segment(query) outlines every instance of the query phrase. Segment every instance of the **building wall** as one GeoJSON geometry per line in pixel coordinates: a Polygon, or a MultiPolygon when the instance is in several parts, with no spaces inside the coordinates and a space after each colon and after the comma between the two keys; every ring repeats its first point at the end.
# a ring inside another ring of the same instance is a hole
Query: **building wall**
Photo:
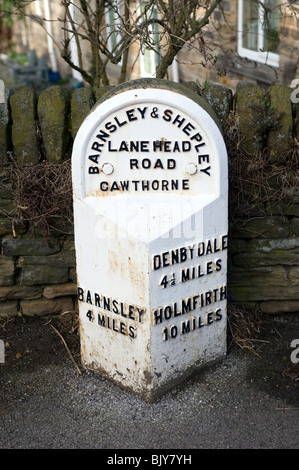
{"type": "Polygon", "coordinates": [[[202,84],[206,81],[216,82],[230,87],[235,90],[239,81],[248,81],[266,87],[275,82],[289,87],[294,78],[299,77],[298,59],[299,53],[299,31],[296,19],[288,8],[283,6],[280,27],[280,40],[278,52],[279,56],[279,67],[271,67],[261,63],[250,61],[239,56],[237,47],[238,19],[238,0],[227,0],[221,3],[226,20],[219,11],[215,11],[210,25],[206,27],[207,36],[206,41],[211,48],[211,52],[219,57],[215,65],[201,65],[202,57],[195,48],[190,52],[187,47],[179,54],[180,72],[181,81],[186,81],[198,79],[202,84]]]}

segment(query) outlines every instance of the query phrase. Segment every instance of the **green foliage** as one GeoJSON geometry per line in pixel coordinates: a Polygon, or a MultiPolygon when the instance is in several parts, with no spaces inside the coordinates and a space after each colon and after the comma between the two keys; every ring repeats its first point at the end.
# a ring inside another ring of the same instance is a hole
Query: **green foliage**
{"type": "Polygon", "coordinates": [[[2,10],[3,14],[4,12],[3,18],[3,22],[6,26],[11,27],[13,26],[14,20],[14,15],[18,14],[17,15],[18,20],[24,20],[24,12],[23,10],[26,6],[26,1],[22,0],[2,0],[1,4],[2,10]]]}
{"type": "Polygon", "coordinates": [[[277,52],[279,43],[280,41],[279,32],[276,28],[272,28],[270,27],[266,29],[266,38],[265,36],[266,45],[265,47],[266,51],[273,52],[277,52]]]}
{"type": "Polygon", "coordinates": [[[27,54],[23,53],[22,52],[18,53],[14,51],[10,51],[7,56],[9,60],[20,65],[27,65],[28,63],[28,58],[27,54]]]}

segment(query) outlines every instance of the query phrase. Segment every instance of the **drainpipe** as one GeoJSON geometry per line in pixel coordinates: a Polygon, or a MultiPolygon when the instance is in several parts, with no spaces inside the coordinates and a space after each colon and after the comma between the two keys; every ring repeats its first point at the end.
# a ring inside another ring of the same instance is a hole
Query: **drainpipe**
{"type": "Polygon", "coordinates": [[[177,56],[176,56],[172,64],[172,80],[175,82],[179,83],[179,69],[177,60],[177,56]]]}
{"type": "MultiPolygon", "coordinates": [[[[77,66],[79,66],[78,51],[75,36],[72,32],[69,32],[70,42],[70,47],[72,62],[77,66]]],[[[74,79],[79,81],[79,83],[83,81],[81,73],[76,70],[72,69],[72,75],[74,79]]],[[[74,23],[75,21],[75,8],[73,3],[70,3],[68,7],[69,9],[70,15],[74,23]]],[[[69,30],[71,29],[71,24],[69,20],[68,22],[69,30]]]]}
{"type": "Polygon", "coordinates": [[[51,14],[50,9],[49,0],[44,0],[44,6],[46,25],[47,36],[48,50],[49,55],[51,64],[51,69],[54,73],[58,71],[57,63],[54,51],[54,46],[53,44],[52,33],[51,14]]]}

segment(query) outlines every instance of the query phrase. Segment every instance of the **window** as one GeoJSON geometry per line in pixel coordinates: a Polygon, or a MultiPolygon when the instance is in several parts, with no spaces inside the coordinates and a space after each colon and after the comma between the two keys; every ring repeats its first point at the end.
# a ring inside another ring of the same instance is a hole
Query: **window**
{"type": "Polygon", "coordinates": [[[256,0],[239,0],[238,5],[238,51],[241,56],[259,62],[278,67],[279,63],[278,47],[279,43],[279,31],[280,17],[279,0],[263,0],[263,3],[256,0]]]}

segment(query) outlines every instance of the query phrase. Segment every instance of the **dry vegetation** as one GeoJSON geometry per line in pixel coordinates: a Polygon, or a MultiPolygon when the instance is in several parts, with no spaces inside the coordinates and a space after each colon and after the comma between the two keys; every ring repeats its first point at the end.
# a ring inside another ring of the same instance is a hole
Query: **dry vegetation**
{"type": "Polygon", "coordinates": [[[16,221],[25,222],[29,222],[31,228],[37,227],[43,229],[48,233],[51,227],[53,230],[68,231],[72,228],[73,223],[71,165],[71,160],[66,160],[61,163],[55,163],[43,162],[35,165],[19,166],[16,160],[12,160],[11,165],[5,168],[6,177],[6,181],[12,184],[16,205],[16,209],[14,213],[8,215],[16,221]]]}
{"type": "Polygon", "coordinates": [[[299,142],[294,138],[290,150],[281,155],[279,164],[269,164],[269,150],[266,144],[258,155],[254,156],[246,152],[242,147],[237,118],[235,113],[232,111],[226,123],[224,132],[229,158],[229,218],[231,223],[238,223],[238,219],[246,217],[249,219],[253,212],[257,213],[261,216],[265,216],[270,213],[273,206],[278,207],[279,202],[284,202],[288,203],[293,193],[299,189],[299,142]]]}

